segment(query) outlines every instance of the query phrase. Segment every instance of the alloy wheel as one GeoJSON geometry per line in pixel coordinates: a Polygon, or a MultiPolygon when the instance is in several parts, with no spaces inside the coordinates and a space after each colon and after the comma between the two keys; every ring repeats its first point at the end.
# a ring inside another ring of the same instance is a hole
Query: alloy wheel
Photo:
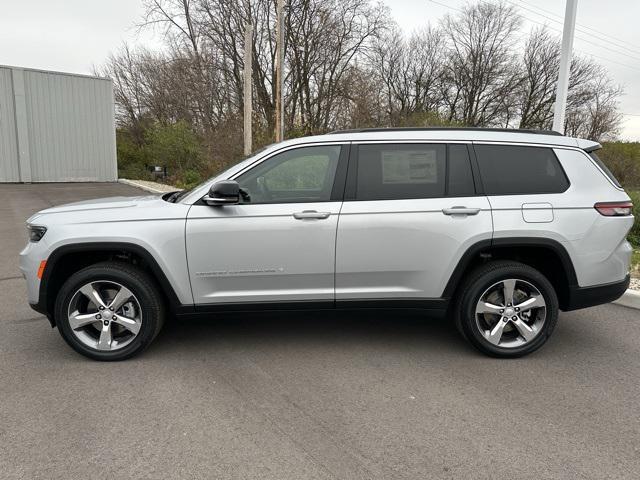
{"type": "Polygon", "coordinates": [[[123,285],[112,281],[101,280],[87,283],[75,292],[69,304],[68,311],[68,320],[71,330],[78,340],[86,346],[101,351],[112,351],[121,349],[128,345],[137,337],[142,325],[142,310],[139,302],[133,293],[123,285]]]}
{"type": "Polygon", "coordinates": [[[476,324],[483,337],[490,343],[501,348],[516,348],[531,342],[536,338],[542,329],[546,318],[546,303],[542,294],[533,284],[524,280],[511,278],[503,280],[492,285],[481,295],[477,303],[475,313],[476,324]]]}

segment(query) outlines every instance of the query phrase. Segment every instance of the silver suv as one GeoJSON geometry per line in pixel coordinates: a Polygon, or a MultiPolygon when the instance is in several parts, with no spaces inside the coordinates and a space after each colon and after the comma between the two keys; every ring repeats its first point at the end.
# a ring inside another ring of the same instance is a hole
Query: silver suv
{"type": "Polygon", "coordinates": [[[29,301],[34,309],[46,315],[73,349],[96,360],[121,360],[145,349],[158,333],[166,316],[181,318],[232,311],[384,308],[422,309],[429,315],[448,315],[466,339],[485,354],[502,357],[522,356],[539,348],[553,332],[560,310],[572,310],[613,301],[627,289],[632,248],[625,239],[634,221],[629,197],[594,153],[599,144],[550,132],[472,129],[373,129],[348,131],[291,140],[271,146],[190,191],[134,198],[114,198],[76,203],[42,210],[27,221],[30,240],[20,256],[20,266],[27,280],[29,301]]]}

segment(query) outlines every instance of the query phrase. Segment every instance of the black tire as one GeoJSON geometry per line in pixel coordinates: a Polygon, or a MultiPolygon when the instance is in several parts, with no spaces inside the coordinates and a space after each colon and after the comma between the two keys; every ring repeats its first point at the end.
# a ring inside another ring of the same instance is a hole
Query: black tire
{"type": "Polygon", "coordinates": [[[65,341],[75,350],[81,354],[92,359],[102,361],[117,361],[127,359],[143,351],[152,342],[159,332],[164,322],[165,316],[165,308],[163,299],[153,279],[142,270],[132,265],[121,262],[102,262],[87,267],[73,274],[63,285],[57,295],[55,306],[55,317],[57,327],[65,341]],[[82,286],[93,281],[115,282],[129,289],[135,296],[140,305],[142,322],[139,331],[131,343],[119,349],[110,351],[104,351],[89,347],[80,341],[73,332],[69,323],[68,309],[74,295],[82,286]]]}
{"type": "Polygon", "coordinates": [[[557,323],[559,309],[557,295],[552,285],[542,273],[528,265],[512,261],[495,261],[486,264],[473,271],[461,286],[454,305],[454,320],[457,328],[467,341],[483,353],[494,357],[511,358],[524,356],[538,349],[545,343],[552,333],[557,323]],[[546,316],[542,325],[536,336],[523,345],[507,348],[496,345],[488,341],[483,334],[476,320],[476,305],[485,291],[495,284],[501,281],[514,278],[527,282],[535,287],[542,295],[546,304],[546,316]]]}

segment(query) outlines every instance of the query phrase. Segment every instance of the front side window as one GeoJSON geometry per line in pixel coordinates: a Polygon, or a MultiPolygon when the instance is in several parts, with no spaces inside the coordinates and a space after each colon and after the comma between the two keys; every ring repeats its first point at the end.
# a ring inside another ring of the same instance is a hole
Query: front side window
{"type": "Polygon", "coordinates": [[[243,203],[284,203],[321,202],[330,200],[341,149],[339,145],[313,146],[294,149],[277,154],[261,163],[249,171],[239,176],[237,180],[243,193],[243,203]]]}
{"type": "Polygon", "coordinates": [[[479,168],[486,195],[507,195],[530,194],[561,193],[567,190],[569,186],[568,180],[556,156],[551,148],[523,146],[495,145],[475,145],[479,168]]]}

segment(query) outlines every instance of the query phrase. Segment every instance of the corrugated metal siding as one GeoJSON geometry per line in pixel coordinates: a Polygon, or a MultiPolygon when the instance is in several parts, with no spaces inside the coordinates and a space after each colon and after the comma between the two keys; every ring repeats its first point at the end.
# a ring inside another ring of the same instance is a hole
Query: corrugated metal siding
{"type": "Polygon", "coordinates": [[[17,137],[16,133],[14,103],[12,85],[11,70],[6,68],[0,68],[0,182],[20,182],[18,155],[17,137]]]}
{"type": "MultiPolygon", "coordinates": [[[[111,80],[25,69],[22,76],[24,80],[24,103],[26,111],[26,131],[25,140],[28,144],[28,156],[31,173],[31,181],[39,182],[94,181],[113,181],[117,180],[113,92],[111,80]]],[[[13,93],[5,94],[6,88],[0,83],[0,100],[6,95],[13,100],[13,93]]],[[[21,162],[15,161],[16,168],[21,162]]],[[[10,73],[11,69],[2,69],[10,73]]],[[[17,181],[8,179],[0,181],[17,181]]],[[[14,126],[14,139],[16,131],[14,126]]]]}

